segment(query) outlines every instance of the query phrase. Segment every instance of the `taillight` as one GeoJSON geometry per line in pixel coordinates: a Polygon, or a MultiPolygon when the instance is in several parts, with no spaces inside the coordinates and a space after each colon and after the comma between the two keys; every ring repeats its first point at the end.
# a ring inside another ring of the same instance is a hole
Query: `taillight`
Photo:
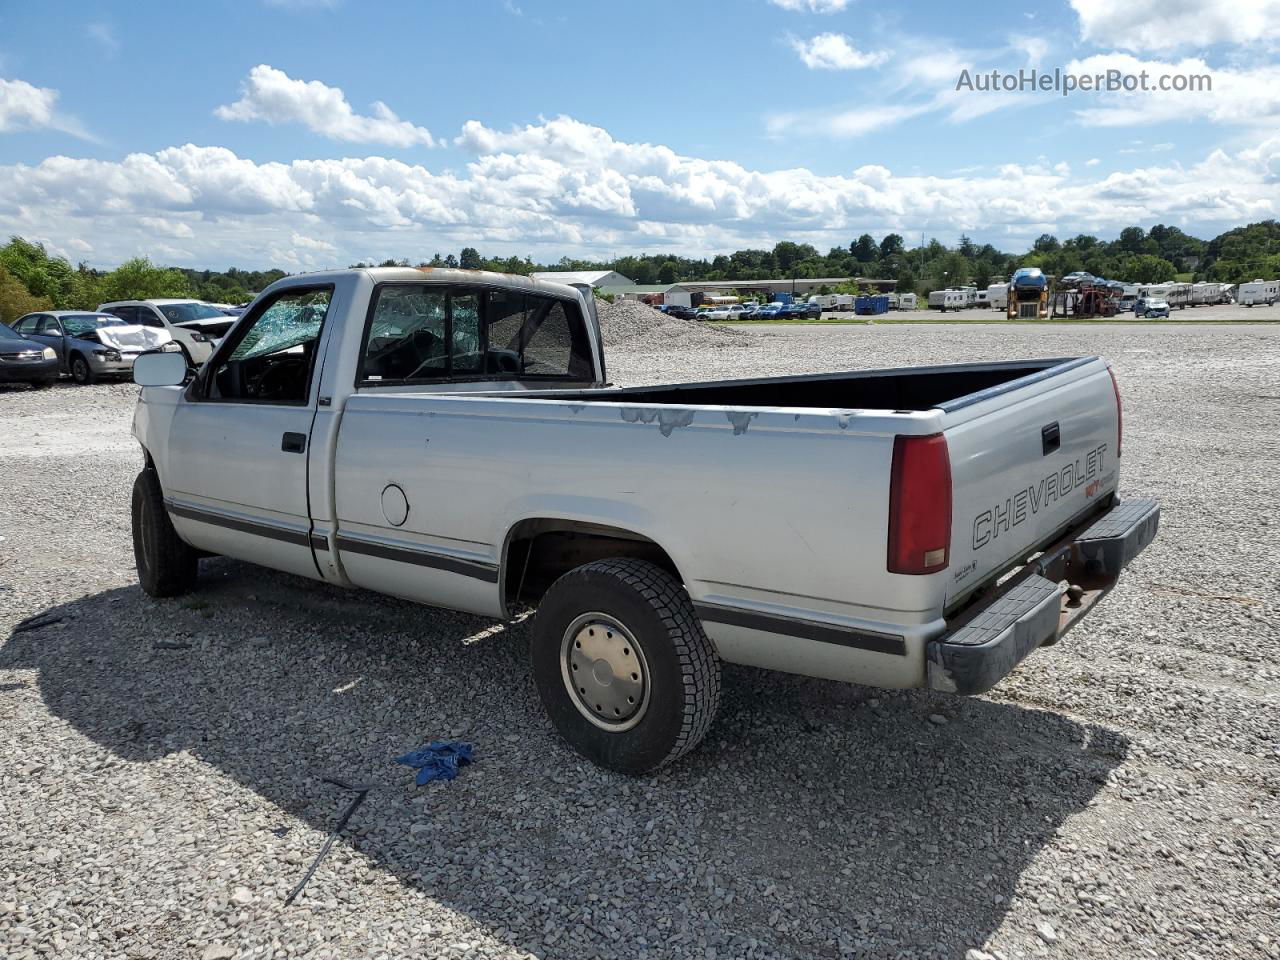
{"type": "Polygon", "coordinates": [[[894,443],[889,498],[888,543],[888,571],[901,574],[930,574],[948,567],[952,514],[952,485],[948,449],[945,437],[941,433],[927,436],[897,436],[894,443]]]}
{"type": "Polygon", "coordinates": [[[1118,459],[1121,454],[1123,428],[1122,405],[1120,392],[1117,379],[1113,370],[1108,363],[1108,372],[1111,378],[1115,398],[1117,421],[1117,442],[1115,455],[1118,459]]]}

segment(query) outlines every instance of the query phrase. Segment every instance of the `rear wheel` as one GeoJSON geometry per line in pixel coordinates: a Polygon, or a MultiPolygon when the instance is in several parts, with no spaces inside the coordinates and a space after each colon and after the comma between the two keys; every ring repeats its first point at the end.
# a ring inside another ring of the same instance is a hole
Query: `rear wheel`
{"type": "Polygon", "coordinates": [[[198,572],[198,554],[177,535],[164,505],[163,494],[155,469],[147,468],[140,472],[133,487],[131,507],[133,546],[139,582],[145,592],[152,597],[171,597],[189,592],[195,584],[198,572]]]}
{"type": "Polygon", "coordinates": [[[683,587],[671,574],[650,562],[632,559],[611,559],[586,564],[562,576],[549,589],[538,609],[531,650],[533,676],[545,709],[559,732],[570,745],[598,766],[632,775],[654,771],[691,751],[705,736],[719,706],[720,664],[683,587]]]}
{"type": "Polygon", "coordinates": [[[78,385],[91,385],[96,381],[96,375],[85,357],[80,354],[74,354],[71,358],[69,367],[72,378],[78,385]]]}

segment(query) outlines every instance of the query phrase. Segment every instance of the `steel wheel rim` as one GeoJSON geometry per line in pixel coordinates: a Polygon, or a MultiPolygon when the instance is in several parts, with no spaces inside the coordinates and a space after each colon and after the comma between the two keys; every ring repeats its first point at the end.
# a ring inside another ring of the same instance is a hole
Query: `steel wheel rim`
{"type": "Polygon", "coordinates": [[[609,732],[623,732],[636,726],[647,712],[650,696],[649,672],[643,651],[630,631],[613,616],[598,612],[581,614],[571,622],[563,635],[560,656],[562,679],[576,709],[595,726],[609,732]]]}

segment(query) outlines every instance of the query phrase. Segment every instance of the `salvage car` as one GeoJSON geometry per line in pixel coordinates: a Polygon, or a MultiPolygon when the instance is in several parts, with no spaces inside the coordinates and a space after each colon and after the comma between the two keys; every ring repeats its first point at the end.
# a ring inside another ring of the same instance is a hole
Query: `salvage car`
{"type": "Polygon", "coordinates": [[[1136,317],[1170,317],[1170,307],[1166,300],[1159,298],[1142,297],[1135,301],[1134,312],[1136,317]]]}
{"type": "Polygon", "coordinates": [[[219,340],[234,323],[235,319],[206,303],[180,298],[154,298],[147,300],[123,300],[100,304],[96,312],[113,314],[128,323],[166,331],[192,364],[199,365],[206,361],[219,340]]]}
{"type": "Polygon", "coordinates": [[[113,315],[80,311],[62,310],[28,314],[15,322],[14,329],[30,339],[54,350],[59,362],[60,372],[68,374],[77,384],[88,385],[103,377],[130,377],[135,358],[145,351],[166,348],[177,349],[166,330],[127,324],[113,315]]]}
{"type": "Polygon", "coordinates": [[[52,385],[57,379],[59,368],[58,358],[52,349],[24,337],[11,328],[0,323],[0,383],[28,383],[34,388],[42,388],[52,385]]]}
{"type": "Polygon", "coordinates": [[[1034,650],[1056,643],[1097,604],[1156,534],[1160,507],[1150,499],[1120,500],[1121,406],[1115,378],[1104,360],[1088,356],[623,388],[609,386],[591,289],[479,271],[379,267],[288,277],[262,293],[199,372],[176,354],[144,354],[134,365],[141,392],[132,427],[145,455],[131,504],[135,561],[141,586],[152,597],[176,596],[197,587],[200,556],[215,553],[314,579],[506,620],[534,609],[530,670],[548,715],[569,744],[602,767],[633,773],[651,771],[687,753],[704,737],[718,708],[721,661],[869,685],[975,694],[989,690],[1034,650]]]}

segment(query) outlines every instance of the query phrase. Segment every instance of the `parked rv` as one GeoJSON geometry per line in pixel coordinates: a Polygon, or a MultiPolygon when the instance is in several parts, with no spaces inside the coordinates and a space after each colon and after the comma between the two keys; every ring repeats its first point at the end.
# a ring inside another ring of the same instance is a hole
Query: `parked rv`
{"type": "Polygon", "coordinates": [[[918,301],[915,293],[905,293],[899,295],[897,309],[905,311],[909,310],[913,311],[918,308],[918,301]]]}
{"type": "Polygon", "coordinates": [[[929,309],[937,309],[943,312],[950,310],[961,311],[965,306],[965,297],[963,291],[949,288],[944,290],[930,292],[928,296],[928,303],[929,309]]]}
{"type": "Polygon", "coordinates": [[[1254,282],[1240,283],[1237,295],[1237,302],[1248,307],[1261,304],[1274,305],[1280,297],[1280,281],[1265,281],[1257,278],[1254,282]]]}
{"type": "Polygon", "coordinates": [[[1008,290],[1008,283],[990,284],[985,292],[986,300],[986,305],[998,310],[1002,311],[1007,309],[1008,290]]]}

